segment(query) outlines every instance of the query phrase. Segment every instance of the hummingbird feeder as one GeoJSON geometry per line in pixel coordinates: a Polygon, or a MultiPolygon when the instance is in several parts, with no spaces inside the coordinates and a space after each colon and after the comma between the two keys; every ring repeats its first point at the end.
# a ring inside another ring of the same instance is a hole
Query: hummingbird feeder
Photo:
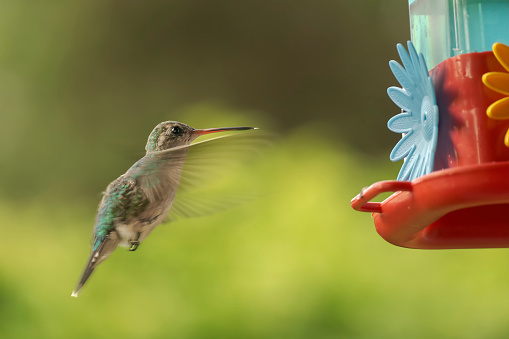
{"type": "Polygon", "coordinates": [[[408,43],[408,52],[401,44],[397,46],[402,65],[395,61],[389,61],[390,68],[402,88],[390,87],[387,92],[392,101],[403,110],[388,121],[388,129],[402,134],[402,138],[396,145],[389,156],[392,161],[404,160],[396,181],[377,182],[362,190],[350,203],[355,210],[372,213],[377,232],[387,241],[398,246],[421,249],[482,248],[509,248],[509,46],[509,0],[409,0],[411,33],[412,41],[408,43]],[[395,192],[383,202],[370,202],[378,195],[387,192],[395,192]]]}

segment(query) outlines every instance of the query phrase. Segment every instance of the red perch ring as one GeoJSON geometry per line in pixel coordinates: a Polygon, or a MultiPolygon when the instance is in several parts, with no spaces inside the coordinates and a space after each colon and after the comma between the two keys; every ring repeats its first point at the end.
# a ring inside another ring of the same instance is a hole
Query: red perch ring
{"type": "Polygon", "coordinates": [[[410,182],[384,181],[376,183],[365,189],[351,201],[352,208],[359,211],[371,212],[377,232],[387,241],[395,245],[409,248],[426,249],[477,248],[496,248],[509,247],[509,161],[460,167],[434,172],[410,182]],[[380,204],[369,201],[384,192],[396,192],[380,204]]]}

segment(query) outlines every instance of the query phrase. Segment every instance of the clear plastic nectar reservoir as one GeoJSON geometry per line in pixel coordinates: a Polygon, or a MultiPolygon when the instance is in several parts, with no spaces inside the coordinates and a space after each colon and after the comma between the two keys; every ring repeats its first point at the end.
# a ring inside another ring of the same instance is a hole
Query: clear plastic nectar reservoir
{"type": "Polygon", "coordinates": [[[509,0],[409,0],[411,38],[418,52],[423,54],[429,70],[446,59],[461,54],[476,52],[489,51],[495,42],[509,44],[509,0]]]}

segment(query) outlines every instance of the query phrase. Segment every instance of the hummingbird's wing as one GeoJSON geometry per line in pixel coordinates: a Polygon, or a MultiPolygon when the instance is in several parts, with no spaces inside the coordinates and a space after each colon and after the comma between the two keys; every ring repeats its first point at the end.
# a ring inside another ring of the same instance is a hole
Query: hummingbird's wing
{"type": "Polygon", "coordinates": [[[167,219],[171,221],[181,218],[199,217],[213,214],[251,201],[260,194],[253,194],[253,190],[243,186],[249,179],[247,167],[260,160],[260,156],[263,152],[272,142],[273,136],[267,133],[256,131],[251,131],[221,136],[190,145],[181,176],[180,185],[172,208],[167,219]],[[241,174],[241,178],[236,174],[241,174]]]}
{"type": "Polygon", "coordinates": [[[211,182],[216,181],[227,168],[231,168],[242,158],[251,158],[259,151],[261,144],[267,143],[261,134],[245,132],[216,137],[188,145],[175,147],[164,151],[149,152],[126,173],[139,181],[139,185],[144,191],[150,201],[156,200],[177,194],[178,189],[177,199],[174,203],[171,214],[182,217],[200,216],[209,214],[223,206],[231,204],[231,199],[208,198],[202,194],[188,194],[192,191],[205,187],[211,182]]]}
{"type": "Polygon", "coordinates": [[[177,147],[165,152],[149,152],[129,169],[125,175],[133,178],[150,202],[155,202],[175,195],[177,189],[179,184],[183,165],[188,150],[187,147],[177,147]]]}
{"type": "Polygon", "coordinates": [[[174,221],[183,218],[193,218],[211,215],[243,204],[253,200],[256,195],[241,194],[229,194],[222,193],[220,194],[208,192],[199,192],[186,194],[177,192],[177,195],[166,221],[174,221]]]}
{"type": "Polygon", "coordinates": [[[186,157],[180,182],[180,187],[179,192],[187,192],[202,188],[213,181],[217,181],[218,177],[222,177],[229,169],[238,167],[253,160],[265,148],[270,144],[268,134],[255,130],[240,133],[230,134],[217,137],[194,143],[188,146],[189,150],[186,157]]]}

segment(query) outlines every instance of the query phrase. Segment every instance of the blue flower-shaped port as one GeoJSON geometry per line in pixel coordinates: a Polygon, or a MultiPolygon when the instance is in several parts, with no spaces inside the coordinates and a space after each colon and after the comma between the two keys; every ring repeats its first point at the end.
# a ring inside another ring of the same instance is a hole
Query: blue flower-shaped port
{"type": "Polygon", "coordinates": [[[403,88],[391,87],[386,90],[392,101],[401,108],[403,112],[391,118],[388,122],[388,127],[391,131],[404,134],[402,138],[393,149],[390,155],[390,161],[398,161],[404,158],[404,162],[396,180],[403,181],[409,181],[432,172],[438,133],[438,108],[432,81],[430,77],[422,54],[418,55],[411,41],[408,41],[408,53],[402,44],[398,44],[397,49],[404,67],[394,60],[388,62],[394,75],[403,88]]]}

